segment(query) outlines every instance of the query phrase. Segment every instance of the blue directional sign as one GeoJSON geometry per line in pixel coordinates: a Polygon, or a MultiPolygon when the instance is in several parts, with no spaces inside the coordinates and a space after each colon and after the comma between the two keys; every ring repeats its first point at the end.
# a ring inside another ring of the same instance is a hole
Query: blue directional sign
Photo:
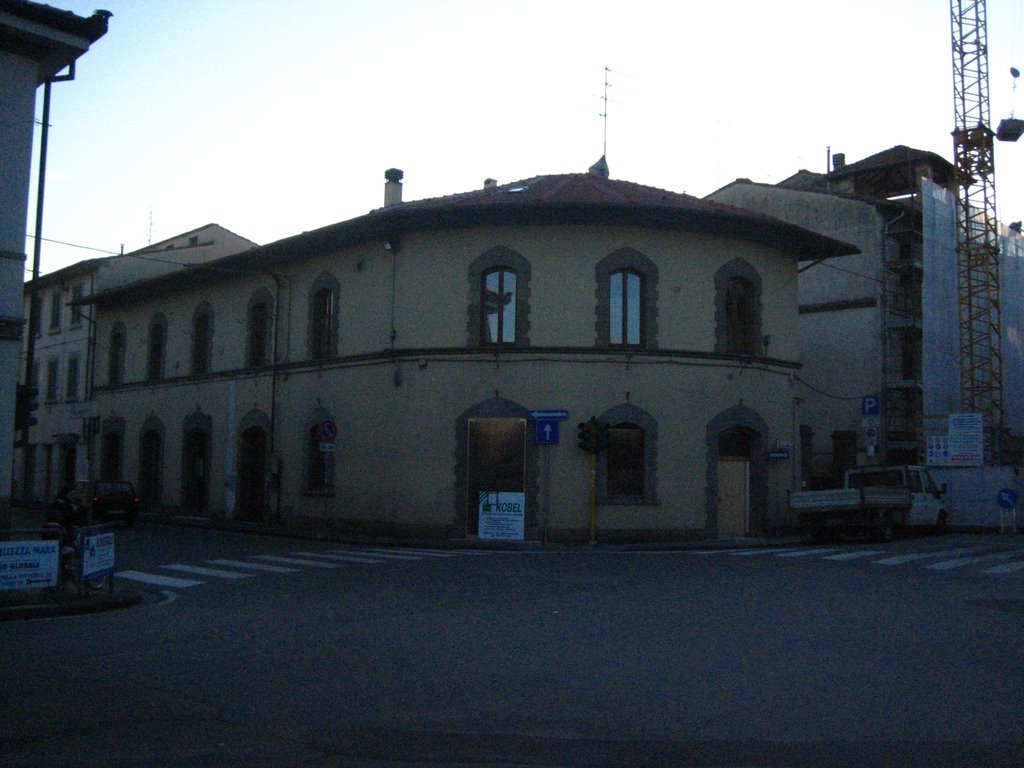
{"type": "Polygon", "coordinates": [[[540,445],[554,445],[559,444],[559,421],[552,419],[539,419],[535,421],[536,427],[536,443],[540,445]]]}
{"type": "Polygon", "coordinates": [[[1016,507],[1018,503],[1018,494],[1016,490],[1009,488],[1002,488],[997,495],[999,506],[1005,509],[1012,509],[1016,507]]]}
{"type": "Polygon", "coordinates": [[[548,409],[546,410],[531,410],[529,413],[529,418],[533,420],[568,420],[568,411],[565,409],[548,409]]]}

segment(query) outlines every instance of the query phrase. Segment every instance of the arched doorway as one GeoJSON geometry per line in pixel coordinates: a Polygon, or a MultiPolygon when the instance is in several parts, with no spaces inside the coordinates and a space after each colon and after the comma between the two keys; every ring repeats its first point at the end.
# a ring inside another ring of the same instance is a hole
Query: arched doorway
{"type": "Polygon", "coordinates": [[[108,431],[102,436],[101,446],[100,479],[111,481],[121,479],[122,467],[121,457],[122,447],[121,433],[113,431],[108,431]]]}
{"type": "Polygon", "coordinates": [[[450,534],[456,537],[475,536],[530,539],[538,536],[539,463],[537,443],[526,436],[528,413],[526,408],[514,402],[495,397],[472,406],[460,415],[455,424],[455,509],[450,534]],[[485,531],[480,530],[480,511],[486,512],[485,531]],[[506,517],[503,510],[511,511],[506,517]]]}
{"type": "Polygon", "coordinates": [[[717,501],[719,537],[726,538],[747,536],[752,528],[750,510],[751,486],[751,459],[756,435],[751,430],[741,427],[732,427],[718,434],[717,467],[717,501]]]}
{"type": "Polygon", "coordinates": [[[468,473],[467,486],[466,534],[470,536],[480,535],[480,515],[481,499],[489,495],[500,494],[523,494],[525,486],[525,419],[470,419],[468,423],[468,473]]]}
{"type": "Polygon", "coordinates": [[[143,433],[140,443],[139,494],[144,509],[151,512],[158,511],[162,500],[162,437],[159,431],[154,429],[149,429],[143,433]]]}
{"type": "Polygon", "coordinates": [[[264,517],[265,505],[267,459],[267,433],[262,427],[252,426],[242,431],[238,472],[238,494],[236,498],[235,518],[241,520],[251,520],[262,521],[264,517]]]}
{"type": "Polygon", "coordinates": [[[711,539],[751,535],[766,535],[771,526],[767,498],[768,478],[766,446],[768,439],[768,430],[764,421],[757,412],[744,405],[737,405],[718,414],[709,423],[706,431],[707,481],[706,487],[707,511],[706,535],[711,539]]]}
{"type": "Polygon", "coordinates": [[[207,445],[208,441],[207,433],[201,429],[195,428],[187,432],[184,445],[183,478],[183,495],[182,504],[185,510],[197,515],[204,514],[208,498],[207,491],[208,483],[209,461],[207,445]]]}

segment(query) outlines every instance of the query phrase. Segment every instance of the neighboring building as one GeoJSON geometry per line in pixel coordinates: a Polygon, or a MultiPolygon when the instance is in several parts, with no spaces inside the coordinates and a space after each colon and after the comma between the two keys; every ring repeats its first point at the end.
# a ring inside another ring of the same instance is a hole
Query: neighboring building
{"type": "Polygon", "coordinates": [[[849,254],[856,248],[773,218],[611,178],[597,165],[592,173],[544,176],[437,199],[401,203],[401,171],[388,170],[383,209],[198,267],[96,294],[95,402],[99,421],[99,474],[134,479],[151,509],[191,515],[413,536],[581,540],[588,536],[591,463],[576,444],[576,424],[593,416],[609,425],[609,449],[596,458],[597,538],[722,537],[771,532],[787,525],[785,494],[798,481],[795,463],[794,376],[798,371],[797,265],[849,254]],[[554,410],[551,422],[530,418],[536,410],[554,410]]]}
{"type": "Polygon", "coordinates": [[[38,390],[37,424],[30,429],[28,442],[16,450],[15,497],[24,500],[46,500],[52,498],[63,484],[93,476],[95,421],[97,415],[89,386],[94,362],[92,307],[80,303],[97,292],[142,279],[209,262],[256,246],[256,244],[212,223],[128,254],[87,260],[29,281],[24,288],[26,313],[33,289],[37,292],[40,311],[36,318],[33,380],[38,390]]]}
{"type": "Polygon", "coordinates": [[[44,5],[20,0],[0,0],[0,117],[0,283],[0,420],[0,525],[8,521],[13,460],[16,379],[23,329],[22,286],[26,260],[25,249],[37,88],[74,63],[107,31],[109,12],[98,11],[88,19],[44,5]]]}
{"type": "MultiPolygon", "coordinates": [[[[953,165],[938,155],[898,145],[850,165],[838,154],[828,175],[802,171],[774,186],[739,180],[709,195],[707,199],[752,209],[856,244],[861,252],[804,269],[800,273],[801,420],[804,437],[804,478],[819,484],[838,482],[845,469],[859,462],[916,463],[926,460],[926,436],[944,434],[948,415],[959,411],[959,326],[953,165]],[[877,425],[862,412],[864,398],[878,397],[877,425]]],[[[1002,439],[1003,461],[1020,461],[1019,438],[1024,432],[1024,360],[1021,335],[1024,312],[1020,231],[1005,229],[1001,241],[1002,279],[1003,373],[1006,433],[1002,439]]]]}
{"type": "Polygon", "coordinates": [[[917,463],[923,452],[922,301],[924,250],[935,245],[936,231],[923,221],[922,179],[948,189],[952,182],[953,165],[936,154],[898,146],[849,165],[837,154],[832,172],[823,175],[803,171],[774,186],[739,180],[709,195],[708,199],[759,211],[855,244],[861,253],[810,266],[800,272],[800,335],[801,357],[800,415],[803,433],[803,479],[818,485],[838,482],[846,469],[868,459],[890,463],[917,463]],[[877,398],[879,421],[866,427],[862,412],[864,398],[877,398]]]}

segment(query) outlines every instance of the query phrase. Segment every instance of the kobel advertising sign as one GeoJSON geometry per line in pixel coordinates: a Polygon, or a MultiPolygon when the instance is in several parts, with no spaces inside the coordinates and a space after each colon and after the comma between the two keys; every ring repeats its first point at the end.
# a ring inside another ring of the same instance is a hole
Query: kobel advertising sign
{"type": "Polygon", "coordinates": [[[478,536],[483,539],[523,540],[525,535],[525,494],[521,492],[480,492],[478,500],[479,531],[478,536]]]}

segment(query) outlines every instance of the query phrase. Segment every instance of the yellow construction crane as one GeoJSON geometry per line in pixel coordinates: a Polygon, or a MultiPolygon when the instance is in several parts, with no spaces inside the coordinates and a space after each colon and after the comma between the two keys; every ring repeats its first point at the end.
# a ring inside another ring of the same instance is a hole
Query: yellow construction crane
{"type": "MultiPolygon", "coordinates": [[[[951,0],[951,17],[955,108],[954,153],[957,218],[957,253],[960,343],[960,395],[962,411],[982,414],[985,433],[986,464],[998,461],[998,439],[1003,427],[1003,397],[998,224],[996,213],[994,142],[996,134],[990,129],[988,82],[987,20],[985,0],[951,0]]],[[[1011,119],[1000,124],[1000,139],[1014,141],[1022,134],[1022,121],[1011,119]]]]}

